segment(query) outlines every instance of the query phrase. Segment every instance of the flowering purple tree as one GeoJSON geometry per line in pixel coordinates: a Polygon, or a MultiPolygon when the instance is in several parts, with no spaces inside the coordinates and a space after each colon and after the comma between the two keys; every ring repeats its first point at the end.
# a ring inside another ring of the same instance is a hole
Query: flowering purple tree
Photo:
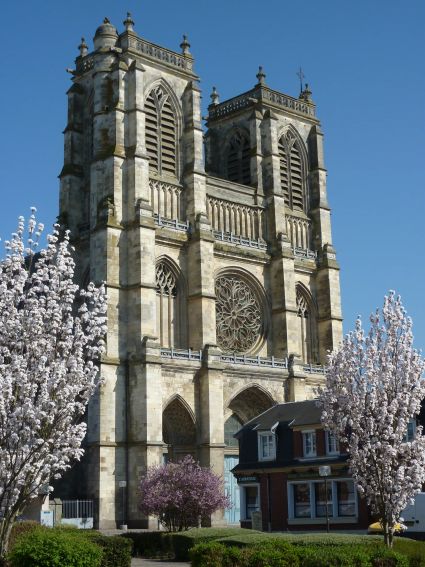
{"type": "Polygon", "coordinates": [[[359,318],[356,323],[356,329],[345,337],[341,347],[330,355],[325,389],[320,392],[319,402],[323,409],[322,422],[326,428],[336,433],[348,449],[351,472],[360,493],[364,495],[373,512],[379,517],[384,529],[385,543],[391,548],[395,524],[400,520],[400,514],[425,481],[425,438],[422,434],[422,427],[417,425],[414,439],[407,439],[408,424],[419,414],[421,402],[425,396],[425,383],[423,376],[425,361],[413,347],[412,322],[406,315],[400,298],[391,291],[384,301],[383,309],[370,316],[371,326],[369,333],[365,334],[359,318]]]}
{"type": "Polygon", "coordinates": [[[182,531],[198,525],[200,520],[208,517],[220,508],[230,508],[230,501],[224,494],[222,480],[209,469],[201,467],[191,456],[185,456],[180,462],[170,462],[161,466],[150,467],[142,479],[140,485],[140,509],[146,515],[152,515],[158,517],[162,525],[169,531],[182,531]]]}
{"type": "Polygon", "coordinates": [[[47,239],[47,248],[35,255],[35,251],[43,226],[35,223],[34,208],[28,224],[28,240],[24,235],[24,218],[19,219],[18,231],[6,245],[7,256],[0,264],[0,565],[7,551],[11,527],[17,515],[21,514],[30,501],[40,493],[40,489],[69,468],[72,460],[81,458],[83,451],[80,446],[86,431],[86,424],[81,420],[87,404],[99,383],[99,372],[96,364],[103,349],[103,340],[106,330],[105,322],[106,304],[104,288],[91,285],[83,291],[73,282],[74,268],[68,234],[60,235],[57,225],[47,239]]]}

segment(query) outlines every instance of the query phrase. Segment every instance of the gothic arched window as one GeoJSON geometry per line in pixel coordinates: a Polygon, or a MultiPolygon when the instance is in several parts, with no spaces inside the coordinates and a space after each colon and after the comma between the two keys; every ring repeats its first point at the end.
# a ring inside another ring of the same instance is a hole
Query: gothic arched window
{"type": "Polygon", "coordinates": [[[160,262],[156,267],[156,283],[157,305],[158,329],[161,346],[168,348],[177,347],[180,339],[180,322],[178,288],[176,276],[170,268],[165,262],[160,262]]]}
{"type": "Polygon", "coordinates": [[[301,347],[301,354],[302,360],[306,363],[318,363],[317,332],[315,310],[311,300],[304,291],[297,285],[296,293],[297,311],[299,326],[299,332],[301,347]]]}
{"type": "Polygon", "coordinates": [[[286,206],[292,209],[306,210],[305,187],[305,176],[304,165],[299,141],[290,130],[285,135],[281,137],[278,143],[278,148],[280,160],[280,166],[281,186],[284,196],[286,206]]]}
{"type": "Polygon", "coordinates": [[[177,177],[177,162],[176,158],[177,148],[177,126],[175,113],[168,94],[160,85],[152,90],[145,102],[145,114],[146,150],[149,157],[149,165],[150,169],[160,174],[169,174],[177,177]]]}
{"type": "Polygon", "coordinates": [[[229,143],[227,150],[227,178],[230,180],[241,184],[250,185],[251,181],[250,164],[250,146],[248,138],[239,132],[235,132],[229,143]]]}
{"type": "Polygon", "coordinates": [[[226,421],[224,425],[224,442],[227,447],[238,447],[238,440],[234,438],[234,434],[238,432],[242,426],[242,422],[234,412],[226,421]]]}

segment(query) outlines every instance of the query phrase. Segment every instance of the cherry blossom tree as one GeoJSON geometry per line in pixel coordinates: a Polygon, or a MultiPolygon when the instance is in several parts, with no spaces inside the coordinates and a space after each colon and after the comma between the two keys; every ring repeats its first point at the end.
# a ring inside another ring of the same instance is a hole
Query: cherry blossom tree
{"type": "Polygon", "coordinates": [[[414,439],[407,438],[408,424],[419,414],[421,403],[425,396],[425,382],[423,378],[425,362],[420,353],[413,348],[412,321],[407,316],[400,298],[392,291],[385,298],[383,308],[370,316],[371,327],[366,335],[358,318],[356,328],[345,337],[341,347],[330,355],[325,388],[320,392],[319,403],[323,407],[322,422],[326,428],[336,433],[348,449],[350,469],[359,491],[366,499],[373,513],[377,515],[383,526],[385,543],[391,548],[395,524],[400,520],[400,514],[425,482],[425,437],[422,433],[422,427],[417,424],[414,439]]]}
{"type": "Polygon", "coordinates": [[[74,459],[80,459],[83,453],[81,446],[87,426],[82,419],[88,402],[100,382],[97,363],[103,350],[103,340],[106,330],[106,301],[103,287],[96,288],[92,283],[83,291],[73,282],[74,267],[68,233],[60,234],[58,225],[47,238],[47,247],[37,254],[36,250],[43,225],[36,223],[34,208],[28,223],[28,237],[24,236],[25,228],[24,218],[20,217],[17,231],[6,244],[6,257],[0,264],[0,562],[5,559],[12,524],[33,498],[39,495],[43,488],[68,469],[74,459]]]}
{"type": "Polygon", "coordinates": [[[169,531],[182,531],[199,525],[200,520],[207,518],[218,509],[230,507],[230,501],[224,492],[222,480],[209,469],[202,467],[189,456],[185,456],[180,462],[170,462],[161,466],[150,467],[142,478],[140,485],[140,509],[146,515],[156,516],[164,527],[169,531]]]}

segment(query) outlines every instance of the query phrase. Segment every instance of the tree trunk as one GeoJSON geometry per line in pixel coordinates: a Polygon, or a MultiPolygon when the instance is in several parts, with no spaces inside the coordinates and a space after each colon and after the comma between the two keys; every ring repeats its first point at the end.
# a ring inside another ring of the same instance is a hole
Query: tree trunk
{"type": "Polygon", "coordinates": [[[15,518],[16,517],[8,517],[6,516],[0,524],[0,567],[7,564],[6,563],[5,559],[8,552],[9,547],[9,543],[11,532],[15,518]]]}
{"type": "Polygon", "coordinates": [[[393,543],[394,525],[390,525],[390,522],[386,519],[382,519],[382,524],[384,532],[384,541],[385,545],[389,548],[393,548],[393,543]]]}

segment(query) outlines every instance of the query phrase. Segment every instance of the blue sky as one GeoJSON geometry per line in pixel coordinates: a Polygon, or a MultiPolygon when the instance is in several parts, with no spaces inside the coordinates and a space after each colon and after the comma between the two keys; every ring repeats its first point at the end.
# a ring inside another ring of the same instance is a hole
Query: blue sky
{"type": "Polygon", "coordinates": [[[200,75],[205,115],[212,86],[216,86],[223,100],[251,88],[259,65],[263,65],[269,86],[294,96],[300,91],[297,70],[301,65],[311,88],[324,131],[329,199],[333,212],[333,237],[341,268],[341,282],[345,331],[352,329],[357,313],[365,318],[380,304],[387,289],[394,289],[401,294],[405,305],[414,322],[415,346],[425,349],[424,287],[425,139],[425,77],[423,73],[425,4],[422,0],[320,0],[289,1],[285,0],[217,0],[210,2],[199,0],[148,2],[114,0],[24,1],[2,4],[2,74],[0,94],[1,120],[0,154],[2,198],[0,212],[0,234],[5,239],[16,226],[16,218],[36,204],[39,219],[50,225],[57,215],[58,181],[63,152],[62,131],[66,122],[66,91],[72,83],[64,68],[72,67],[81,36],[85,36],[90,46],[96,28],[107,15],[120,31],[126,11],[130,10],[136,23],[136,31],[147,39],[178,51],[183,32],[188,34],[195,60],[195,70],[200,75]]]}

